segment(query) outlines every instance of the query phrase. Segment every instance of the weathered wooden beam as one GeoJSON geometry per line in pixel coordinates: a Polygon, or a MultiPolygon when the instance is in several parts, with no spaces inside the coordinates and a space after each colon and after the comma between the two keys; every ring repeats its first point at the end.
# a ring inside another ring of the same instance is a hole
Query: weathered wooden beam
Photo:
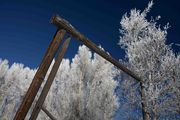
{"type": "Polygon", "coordinates": [[[55,25],[59,28],[65,29],[68,33],[85,44],[88,47],[94,51],[98,54],[105,59],[110,62],[118,68],[120,69],[135,79],[139,81],[141,81],[140,77],[135,74],[130,70],[124,66],[124,65],[120,63],[115,59],[109,55],[104,51],[102,50],[98,47],[92,42],[73,27],[69,22],[62,18],[57,15],[56,15],[51,18],[51,23],[55,25]]]}
{"type": "Polygon", "coordinates": [[[65,34],[65,30],[61,29],[62,30],[58,30],[55,35],[52,42],[50,44],[42,61],[37,71],[29,88],[25,96],[24,97],[22,102],[14,118],[14,120],[24,120],[28,111],[30,108],[40,87],[44,79],[48,69],[58,49],[65,34]]]}
{"type": "Polygon", "coordinates": [[[38,99],[31,115],[30,120],[36,120],[37,117],[42,107],[47,95],[50,88],[52,84],[57,72],[61,62],[67,49],[70,42],[71,37],[70,39],[70,37],[66,39],[63,45],[61,50],[58,55],[57,59],[56,59],[51,71],[45,84],[39,98],[38,99]]]}
{"type": "Polygon", "coordinates": [[[57,120],[47,109],[43,106],[42,105],[42,109],[47,115],[51,120],[57,120]]]}

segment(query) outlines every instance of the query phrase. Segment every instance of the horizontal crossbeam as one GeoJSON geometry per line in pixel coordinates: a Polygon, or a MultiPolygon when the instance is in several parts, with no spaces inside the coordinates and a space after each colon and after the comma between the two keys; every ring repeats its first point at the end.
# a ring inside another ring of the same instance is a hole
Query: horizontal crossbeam
{"type": "Polygon", "coordinates": [[[51,18],[51,23],[57,26],[58,28],[66,30],[66,32],[70,34],[73,37],[80,41],[85,45],[91,49],[105,59],[110,62],[118,68],[120,69],[138,81],[142,81],[140,80],[142,79],[133,72],[127,68],[125,66],[115,59],[108,54],[97,46],[97,45],[92,42],[91,41],[91,40],[87,38],[72,26],[69,22],[57,15],[56,15],[51,18]]]}

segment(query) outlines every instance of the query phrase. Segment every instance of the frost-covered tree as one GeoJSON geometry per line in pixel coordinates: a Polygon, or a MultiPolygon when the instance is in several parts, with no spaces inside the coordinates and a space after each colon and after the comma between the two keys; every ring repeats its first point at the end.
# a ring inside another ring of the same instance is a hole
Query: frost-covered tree
{"type": "MultiPolygon", "coordinates": [[[[84,46],[80,46],[78,52],[72,60],[72,62],[68,59],[63,59],[54,81],[49,92],[44,105],[57,119],[64,120],[112,120],[118,106],[118,102],[117,97],[114,91],[117,86],[117,83],[114,79],[115,75],[115,71],[113,65],[102,58],[96,54],[93,54],[88,48],[84,46]]],[[[0,85],[1,89],[0,94],[1,98],[0,105],[0,119],[7,120],[12,120],[19,105],[33,78],[36,71],[25,67],[21,64],[14,63],[9,69],[9,66],[7,60],[0,60],[0,85]]],[[[48,116],[45,113],[41,111],[37,119],[40,120],[49,120],[48,116]]],[[[46,80],[54,62],[53,62],[49,69],[45,79],[46,80]]],[[[26,118],[27,120],[32,111],[32,107],[29,113],[26,118]]]]}
{"type": "Polygon", "coordinates": [[[0,104],[0,119],[7,120],[12,120],[18,107],[19,106],[23,96],[28,88],[28,87],[30,84],[35,73],[35,70],[31,70],[30,68],[26,67],[25,68],[23,64],[14,63],[9,69],[8,61],[6,60],[0,60],[0,97],[1,95],[0,104]]]}
{"type": "MultiPolygon", "coordinates": [[[[154,3],[150,2],[147,8],[143,11],[137,10],[135,9],[131,10],[130,14],[125,14],[120,22],[121,26],[120,33],[121,33],[119,45],[124,49],[126,53],[127,63],[130,68],[138,75],[142,78],[141,87],[137,89],[136,85],[132,86],[131,82],[125,85],[127,85],[132,88],[134,92],[130,92],[129,95],[126,94],[127,99],[130,96],[138,101],[140,96],[137,96],[137,90],[140,89],[141,100],[142,102],[142,106],[135,104],[137,106],[142,107],[142,109],[145,114],[145,118],[148,119],[152,118],[156,120],[160,117],[171,115],[179,111],[179,81],[180,72],[179,65],[180,60],[179,55],[175,55],[171,49],[171,45],[167,45],[166,42],[167,30],[170,26],[168,24],[163,27],[157,24],[157,20],[160,19],[160,15],[155,19],[147,20],[147,14],[150,10],[153,4],[154,3]]],[[[126,78],[123,82],[127,82],[126,78]]]]}
{"type": "Polygon", "coordinates": [[[47,99],[47,106],[50,111],[56,116],[62,120],[111,120],[118,106],[117,97],[114,92],[117,85],[117,83],[114,79],[115,74],[113,69],[113,65],[106,61],[102,58],[96,54],[92,54],[86,46],[80,46],[78,52],[73,59],[71,65],[69,60],[63,60],[62,64],[55,79],[54,83],[47,99]]]}
{"type": "Polygon", "coordinates": [[[140,88],[138,82],[128,75],[123,72],[119,71],[118,70],[118,74],[119,74],[117,78],[119,83],[118,88],[116,91],[118,95],[119,99],[119,107],[121,112],[119,112],[120,115],[123,120],[140,120],[141,112],[141,97],[139,92],[140,88]]]}

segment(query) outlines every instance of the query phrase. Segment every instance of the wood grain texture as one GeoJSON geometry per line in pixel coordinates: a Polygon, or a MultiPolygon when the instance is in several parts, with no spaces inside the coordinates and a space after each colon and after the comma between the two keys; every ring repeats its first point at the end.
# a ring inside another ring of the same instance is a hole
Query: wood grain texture
{"type": "Polygon", "coordinates": [[[56,59],[51,71],[44,86],[39,98],[38,99],[31,115],[30,120],[36,120],[36,117],[37,119],[39,113],[42,108],[44,102],[48,93],[48,91],[49,91],[55,77],[59,67],[66,51],[70,42],[71,37],[70,39],[70,37],[66,39],[58,55],[57,59],[56,59]]]}
{"type": "Polygon", "coordinates": [[[44,107],[46,106],[42,106],[42,109],[47,115],[51,120],[58,120],[44,107]]]}
{"type": "Polygon", "coordinates": [[[65,34],[65,30],[61,29],[62,30],[58,30],[55,35],[47,50],[45,55],[37,71],[29,88],[25,95],[21,104],[14,118],[14,120],[24,120],[32,104],[39,89],[44,79],[48,69],[60,45],[65,34]]]}

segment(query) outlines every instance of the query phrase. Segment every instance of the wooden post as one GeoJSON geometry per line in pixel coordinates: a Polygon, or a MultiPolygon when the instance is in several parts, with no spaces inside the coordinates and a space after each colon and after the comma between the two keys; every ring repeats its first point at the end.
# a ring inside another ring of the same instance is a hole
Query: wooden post
{"type": "Polygon", "coordinates": [[[55,35],[53,40],[49,46],[43,59],[37,71],[29,88],[25,96],[24,97],[22,102],[14,118],[14,120],[24,120],[28,111],[30,108],[40,87],[44,79],[48,69],[54,57],[55,53],[56,53],[61,42],[65,34],[65,30],[61,29],[56,32],[56,35],[55,35]]]}
{"type": "Polygon", "coordinates": [[[57,15],[51,18],[51,23],[57,26],[57,27],[65,29],[68,33],[85,44],[88,47],[94,51],[98,54],[105,59],[110,62],[118,68],[120,69],[138,81],[141,81],[140,77],[135,74],[130,70],[120,63],[115,59],[109,55],[104,51],[102,50],[98,47],[92,42],[73,27],[69,22],[62,18],[57,15]]]}
{"type": "Polygon", "coordinates": [[[44,107],[46,106],[42,106],[42,110],[46,113],[49,118],[51,118],[51,120],[58,120],[44,107]]]}
{"type": "Polygon", "coordinates": [[[69,38],[71,37],[67,38],[63,45],[61,50],[58,55],[57,59],[56,59],[52,69],[44,86],[39,98],[38,99],[31,115],[30,120],[36,120],[37,117],[42,107],[46,97],[50,88],[52,84],[54,79],[59,67],[62,60],[67,49],[71,38],[69,38]]]}
{"type": "Polygon", "coordinates": [[[144,87],[142,82],[140,82],[140,86],[141,92],[140,91],[141,99],[142,113],[143,120],[150,120],[149,111],[148,113],[147,106],[147,102],[145,98],[145,87],[144,87]]]}

